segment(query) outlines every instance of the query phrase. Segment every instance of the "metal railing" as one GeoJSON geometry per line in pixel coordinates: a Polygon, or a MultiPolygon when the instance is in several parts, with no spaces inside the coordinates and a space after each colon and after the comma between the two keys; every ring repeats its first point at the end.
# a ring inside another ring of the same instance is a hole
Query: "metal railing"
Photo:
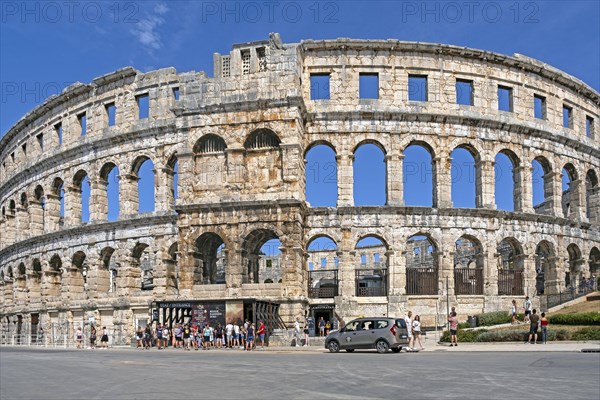
{"type": "Polygon", "coordinates": [[[517,270],[509,270],[499,269],[498,272],[498,295],[524,295],[524,277],[523,271],[517,270]]]}
{"type": "Polygon", "coordinates": [[[483,268],[454,268],[454,286],[456,295],[479,295],[483,294],[483,268]]]}
{"type": "Polygon", "coordinates": [[[383,296],[387,296],[387,269],[357,269],[355,272],[356,296],[361,297],[383,296]]]}
{"type": "Polygon", "coordinates": [[[579,288],[572,287],[565,291],[557,294],[546,294],[540,296],[540,306],[542,310],[546,311],[553,307],[563,304],[570,301],[587,295],[595,291],[596,288],[593,286],[587,286],[583,287],[577,287],[579,288]]]}
{"type": "MultiPolygon", "coordinates": [[[[91,327],[89,324],[73,323],[63,322],[65,323],[51,323],[45,331],[40,325],[16,324],[5,324],[0,325],[0,345],[29,346],[60,347],[70,348],[76,347],[77,343],[75,337],[78,327],[82,327],[83,343],[83,347],[89,347],[90,343],[91,327]]],[[[108,346],[127,346],[131,344],[132,334],[128,333],[124,325],[114,325],[112,326],[106,326],[108,335],[108,346]]],[[[96,326],[96,347],[100,346],[102,335],[102,326],[96,326]]]]}
{"type": "Polygon", "coordinates": [[[438,272],[437,270],[421,268],[407,268],[406,273],[407,295],[438,295],[438,272]]]}
{"type": "Polygon", "coordinates": [[[320,271],[309,271],[308,288],[309,297],[314,298],[332,298],[338,295],[338,289],[339,285],[338,280],[338,270],[322,270],[320,271]],[[318,287],[313,285],[318,282],[318,287]]]}

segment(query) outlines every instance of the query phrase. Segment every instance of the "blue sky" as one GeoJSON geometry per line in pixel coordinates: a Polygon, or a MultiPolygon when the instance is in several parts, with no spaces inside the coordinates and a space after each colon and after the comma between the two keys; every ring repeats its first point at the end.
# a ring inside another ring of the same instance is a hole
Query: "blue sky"
{"type": "MultiPolygon", "coordinates": [[[[284,42],[290,43],[308,39],[332,39],[340,37],[401,40],[444,43],[483,49],[508,54],[519,53],[538,59],[575,76],[600,91],[600,1],[476,1],[472,2],[374,1],[251,1],[247,2],[197,1],[177,1],[161,2],[145,1],[45,2],[3,1],[0,6],[0,135],[4,134],[20,118],[50,95],[57,93],[75,81],[88,83],[94,78],[129,65],[143,71],[173,66],[179,71],[203,70],[212,76],[213,52],[227,53],[234,43],[266,39],[270,32],[279,32],[284,42]]],[[[362,150],[376,161],[365,162],[370,168],[361,176],[357,195],[366,203],[380,204],[383,181],[376,169],[383,170],[375,148],[362,150]]],[[[407,191],[407,204],[426,204],[430,199],[430,189],[407,191]]],[[[462,164],[461,180],[469,180],[469,158],[465,154],[457,156],[457,163],[462,164]]],[[[416,179],[416,185],[427,185],[427,170],[406,179],[416,179]]],[[[501,175],[506,182],[510,165],[500,159],[501,175]]],[[[331,202],[332,192],[324,190],[318,201],[331,202]]],[[[327,168],[327,152],[323,151],[323,158],[318,158],[319,168],[327,168]]],[[[500,198],[500,208],[510,208],[509,198],[500,198]]],[[[462,198],[456,193],[458,203],[469,206],[469,196],[462,198]]],[[[325,176],[332,171],[331,167],[318,175],[325,176]]],[[[426,154],[414,162],[422,164],[426,154]]],[[[502,195],[511,191],[499,190],[502,195]]]]}

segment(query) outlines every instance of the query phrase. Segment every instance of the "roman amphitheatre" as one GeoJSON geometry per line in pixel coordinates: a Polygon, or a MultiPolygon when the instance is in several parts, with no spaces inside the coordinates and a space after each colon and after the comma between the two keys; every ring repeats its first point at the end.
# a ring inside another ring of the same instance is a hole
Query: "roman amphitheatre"
{"type": "Polygon", "coordinates": [[[600,273],[600,131],[600,94],[580,80],[536,59],[448,45],[385,40],[338,39],[284,44],[277,33],[263,41],[235,44],[228,54],[215,54],[213,77],[204,72],[176,72],[173,67],[145,73],[126,67],[95,79],[90,83],[72,85],[23,116],[0,140],[0,327],[3,339],[18,334],[22,341],[43,331],[49,340],[67,340],[75,327],[108,326],[114,344],[127,343],[136,327],[156,320],[168,324],[239,319],[266,319],[271,330],[291,325],[298,316],[344,321],[362,315],[401,316],[410,309],[428,325],[443,323],[447,306],[456,306],[462,316],[505,309],[528,294],[539,307],[543,297],[575,289],[583,279],[600,273]],[[355,189],[367,147],[378,158],[381,200],[369,202],[355,189]],[[470,160],[470,207],[456,204],[452,166],[459,153],[470,160]],[[427,172],[419,189],[405,187],[406,176],[415,149],[421,152],[427,172]],[[333,191],[334,202],[325,206],[314,200],[315,182],[333,191]],[[508,184],[499,189],[497,165],[501,157],[510,163],[502,173],[508,184]],[[316,177],[312,160],[316,151],[329,169],[316,177]],[[416,189],[428,199],[423,205],[407,201],[416,189]],[[508,192],[511,205],[499,208],[499,192],[508,192]]]}

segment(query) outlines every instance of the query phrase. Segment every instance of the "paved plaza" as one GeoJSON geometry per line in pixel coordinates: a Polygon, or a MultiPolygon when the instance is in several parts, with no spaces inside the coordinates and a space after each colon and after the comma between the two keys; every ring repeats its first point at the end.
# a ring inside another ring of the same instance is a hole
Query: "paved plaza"
{"type": "Polygon", "coordinates": [[[598,344],[578,343],[553,346],[513,345],[501,351],[496,344],[489,347],[496,352],[484,352],[482,346],[464,344],[461,348],[434,346],[422,353],[380,354],[368,352],[330,354],[316,347],[306,349],[274,348],[264,351],[219,350],[203,351],[110,349],[106,350],[34,349],[7,347],[0,348],[0,396],[1,400],[24,399],[191,399],[308,399],[396,399],[400,398],[423,399],[513,399],[517,398],[538,399],[596,399],[600,397],[600,353],[582,353],[581,349],[598,348],[598,344]]]}

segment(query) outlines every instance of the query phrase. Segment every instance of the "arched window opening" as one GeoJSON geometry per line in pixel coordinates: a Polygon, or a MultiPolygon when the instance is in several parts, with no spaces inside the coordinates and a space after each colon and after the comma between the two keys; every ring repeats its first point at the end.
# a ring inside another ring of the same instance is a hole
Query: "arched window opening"
{"type": "Polygon", "coordinates": [[[588,282],[588,287],[590,291],[598,290],[598,281],[600,277],[600,251],[597,247],[593,247],[590,252],[589,261],[589,270],[590,276],[588,282]]]}
{"type": "Polygon", "coordinates": [[[31,222],[32,235],[38,235],[43,233],[46,229],[47,218],[46,211],[46,200],[43,189],[41,185],[37,185],[35,189],[34,188],[35,206],[32,210],[31,222]]]}
{"type": "Polygon", "coordinates": [[[596,222],[596,223],[600,221],[600,188],[598,184],[598,178],[594,170],[589,170],[586,175],[586,216],[590,222],[596,222]]]}
{"type": "Polygon", "coordinates": [[[139,268],[139,272],[141,276],[139,287],[143,290],[152,290],[154,287],[154,278],[155,256],[148,245],[144,243],[137,243],[133,250],[132,255],[134,262],[139,268]]]}
{"type": "Polygon", "coordinates": [[[495,197],[497,209],[508,211],[517,211],[520,203],[517,194],[518,189],[520,185],[519,178],[516,170],[518,166],[518,159],[511,151],[503,150],[496,155],[495,160],[495,197]]]}
{"type": "Polygon", "coordinates": [[[169,160],[167,164],[167,172],[166,176],[167,180],[167,184],[170,190],[171,199],[171,206],[175,206],[174,205],[179,196],[178,185],[179,180],[178,171],[178,159],[175,153],[169,160]]]}
{"type": "Polygon", "coordinates": [[[338,264],[339,264],[337,243],[327,236],[321,236],[314,239],[308,244],[307,249],[308,257],[307,261],[309,296],[312,298],[332,298],[338,295],[338,264]]]}
{"type": "Polygon", "coordinates": [[[78,219],[83,223],[89,222],[89,213],[90,187],[88,175],[85,171],[81,170],[74,175],[73,184],[76,190],[74,193],[74,202],[77,204],[73,204],[72,209],[74,213],[74,218],[78,219]],[[75,208],[78,204],[80,208],[75,208]]]}
{"type": "Polygon", "coordinates": [[[454,265],[454,286],[456,295],[479,295],[483,294],[483,285],[484,277],[483,273],[484,259],[484,255],[480,243],[474,238],[467,236],[463,236],[455,242],[454,265]]]}
{"type": "Polygon", "coordinates": [[[583,265],[585,261],[582,257],[582,254],[580,249],[577,245],[572,243],[567,248],[567,252],[569,257],[568,262],[567,268],[565,268],[565,278],[564,280],[566,288],[572,291],[576,291],[582,286],[581,282],[583,278],[583,265]]]}
{"type": "Polygon", "coordinates": [[[58,212],[56,216],[58,219],[58,227],[62,229],[64,222],[65,211],[65,207],[64,184],[62,178],[55,178],[52,187],[53,191],[52,195],[53,194],[57,200],[58,204],[58,212]]]}
{"type": "Polygon", "coordinates": [[[406,243],[406,292],[410,295],[438,295],[438,260],[437,247],[433,241],[427,236],[418,234],[410,237],[406,243]]]}
{"type": "Polygon", "coordinates": [[[321,144],[317,144],[309,149],[305,157],[306,167],[305,165],[306,185],[306,200],[311,207],[336,207],[337,203],[338,190],[337,171],[337,164],[335,151],[329,145],[321,144]]]}
{"type": "Polygon", "coordinates": [[[385,154],[381,147],[375,144],[370,143],[366,143],[358,146],[354,153],[353,170],[354,183],[353,187],[354,191],[354,206],[379,206],[386,205],[387,201],[387,194],[386,183],[387,175],[385,154]]]}
{"type": "Polygon", "coordinates": [[[200,154],[221,153],[225,151],[227,147],[225,141],[220,137],[216,135],[212,134],[208,134],[203,136],[198,140],[194,146],[193,151],[196,154],[200,154]]]}
{"type": "Polygon", "coordinates": [[[69,292],[73,294],[80,294],[87,291],[88,288],[87,283],[87,276],[88,270],[86,261],[86,254],[82,251],[77,251],[72,258],[72,264],[74,268],[70,273],[70,279],[69,292]]]}
{"type": "Polygon", "coordinates": [[[155,171],[153,162],[148,157],[143,156],[138,158],[134,164],[133,172],[137,179],[137,187],[138,213],[154,212],[155,208],[155,171]]]}
{"type": "Polygon", "coordinates": [[[453,207],[458,208],[474,208],[478,206],[477,200],[481,196],[477,194],[481,189],[481,185],[479,176],[476,172],[476,159],[472,152],[466,148],[460,147],[455,149],[451,154],[451,194],[453,207]]]}
{"type": "Polygon", "coordinates": [[[496,254],[498,261],[498,295],[524,295],[524,261],[522,248],[518,242],[512,238],[506,238],[501,241],[497,247],[496,254]]]}
{"type": "Polygon", "coordinates": [[[208,232],[203,234],[196,239],[196,246],[194,274],[194,285],[209,284],[226,284],[226,272],[227,262],[225,245],[223,239],[218,235],[212,232],[208,232]]]}
{"type": "Polygon", "coordinates": [[[168,256],[166,260],[167,280],[167,288],[174,288],[178,293],[179,289],[179,279],[178,256],[178,243],[174,242],[169,248],[167,252],[168,256]]]}
{"type": "Polygon", "coordinates": [[[264,128],[262,128],[254,131],[249,135],[244,144],[245,149],[257,149],[276,148],[280,146],[280,141],[276,134],[272,130],[264,128]]]}
{"type": "Polygon", "coordinates": [[[119,218],[120,208],[119,188],[120,184],[119,179],[120,179],[118,167],[112,163],[106,163],[101,169],[100,173],[101,181],[104,185],[101,185],[98,192],[98,196],[100,210],[100,214],[109,221],[115,221],[119,218]],[[105,203],[108,206],[104,206],[105,203]]]}
{"type": "Polygon", "coordinates": [[[51,297],[56,297],[60,296],[61,288],[62,261],[59,255],[56,254],[52,256],[48,265],[48,270],[44,272],[45,277],[46,281],[46,291],[45,295],[51,297]]]}
{"type": "Polygon", "coordinates": [[[403,171],[403,184],[404,202],[406,206],[435,207],[435,188],[433,184],[435,172],[433,161],[433,154],[431,150],[423,144],[411,144],[404,150],[403,171]]]}
{"type": "Polygon", "coordinates": [[[549,285],[552,285],[556,280],[555,256],[552,244],[544,240],[539,243],[536,247],[535,256],[536,284],[536,292],[538,295],[549,294],[554,291],[549,285]]]}
{"type": "Polygon", "coordinates": [[[577,181],[578,177],[577,173],[573,165],[569,163],[565,165],[561,172],[562,172],[562,194],[561,201],[563,213],[563,217],[567,218],[571,215],[573,210],[576,206],[578,201],[578,196],[575,183],[577,181]]]}
{"type": "Polygon", "coordinates": [[[265,282],[268,278],[273,282],[278,282],[282,279],[281,268],[281,242],[276,234],[272,230],[266,229],[258,229],[251,232],[245,239],[242,246],[243,266],[243,283],[256,283],[265,282]]]}
{"type": "Polygon", "coordinates": [[[553,213],[552,206],[553,189],[552,170],[548,160],[541,156],[535,158],[532,162],[532,203],[535,213],[547,215],[551,215],[553,213]]]}
{"type": "Polygon", "coordinates": [[[355,262],[355,276],[356,296],[362,297],[379,296],[388,296],[388,278],[387,245],[378,237],[372,235],[368,235],[360,239],[355,246],[356,255],[355,262]]]}
{"type": "Polygon", "coordinates": [[[100,267],[97,272],[96,292],[99,294],[106,293],[116,293],[117,289],[117,279],[118,267],[116,261],[116,256],[114,255],[115,249],[109,246],[102,249],[100,256],[100,267]]]}

